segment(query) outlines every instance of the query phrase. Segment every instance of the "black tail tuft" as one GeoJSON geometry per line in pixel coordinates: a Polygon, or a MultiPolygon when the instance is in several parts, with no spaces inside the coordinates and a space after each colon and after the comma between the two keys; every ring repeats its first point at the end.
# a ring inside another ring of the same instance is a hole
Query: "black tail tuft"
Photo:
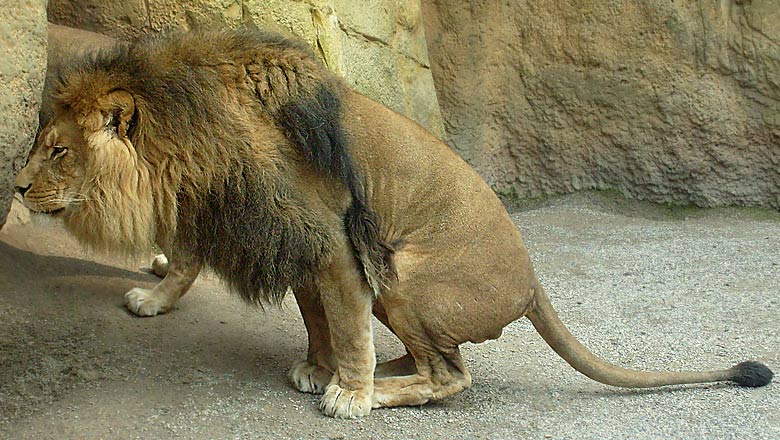
{"type": "Polygon", "coordinates": [[[747,361],[738,364],[732,367],[733,375],[731,380],[744,387],[761,387],[770,383],[773,377],[773,373],[768,367],[761,363],[753,361],[747,361]]]}

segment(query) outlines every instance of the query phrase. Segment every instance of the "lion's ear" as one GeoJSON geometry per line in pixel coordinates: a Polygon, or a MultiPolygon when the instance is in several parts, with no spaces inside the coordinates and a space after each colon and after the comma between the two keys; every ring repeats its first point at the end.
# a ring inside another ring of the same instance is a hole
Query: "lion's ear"
{"type": "Polygon", "coordinates": [[[135,113],[135,101],[132,95],[126,91],[122,90],[116,90],[98,99],[95,108],[85,114],[79,122],[87,129],[93,131],[97,131],[105,128],[109,128],[113,130],[119,138],[126,138],[128,129],[135,113]]]}

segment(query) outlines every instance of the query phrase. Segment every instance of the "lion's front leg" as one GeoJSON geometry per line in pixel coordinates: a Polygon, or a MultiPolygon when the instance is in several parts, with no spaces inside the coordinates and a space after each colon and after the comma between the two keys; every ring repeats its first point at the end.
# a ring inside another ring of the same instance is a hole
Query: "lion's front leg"
{"type": "Polygon", "coordinates": [[[345,248],[335,256],[329,268],[318,280],[322,304],[328,321],[331,342],[337,363],[333,377],[326,388],[320,404],[320,409],[327,415],[339,418],[354,418],[368,415],[372,406],[375,357],[371,324],[372,294],[363,278],[351,249],[345,248]]]}
{"type": "Polygon", "coordinates": [[[336,363],[331,345],[328,323],[316,289],[301,288],[294,291],[295,297],[303,318],[308,334],[308,354],[306,360],[296,363],[289,372],[290,379],[295,387],[300,391],[308,393],[320,394],[324,392],[326,387],[330,382],[336,367],[336,363]]]}
{"type": "Polygon", "coordinates": [[[134,288],[125,294],[126,307],[133,313],[139,316],[153,316],[164,313],[170,310],[178,299],[186,293],[197,277],[203,265],[194,259],[177,252],[172,252],[171,261],[165,262],[167,267],[165,278],[152,289],[134,288]]]}

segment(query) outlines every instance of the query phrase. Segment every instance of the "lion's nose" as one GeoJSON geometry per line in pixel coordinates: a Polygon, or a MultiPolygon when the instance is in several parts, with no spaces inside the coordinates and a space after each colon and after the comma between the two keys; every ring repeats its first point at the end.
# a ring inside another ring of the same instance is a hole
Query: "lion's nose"
{"type": "Polygon", "coordinates": [[[24,196],[25,193],[31,188],[31,184],[24,187],[19,186],[15,186],[15,190],[21,195],[24,196]]]}

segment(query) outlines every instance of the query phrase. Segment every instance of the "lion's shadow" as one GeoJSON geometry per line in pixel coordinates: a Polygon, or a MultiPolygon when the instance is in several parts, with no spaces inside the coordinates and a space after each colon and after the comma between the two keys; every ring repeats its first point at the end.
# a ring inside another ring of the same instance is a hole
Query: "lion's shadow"
{"type": "Polygon", "coordinates": [[[73,257],[48,255],[43,255],[15,247],[0,240],[0,266],[6,270],[10,270],[18,274],[28,273],[36,278],[60,276],[88,276],[117,277],[142,282],[153,282],[157,280],[156,276],[138,271],[133,271],[113,266],[73,257]]]}
{"type": "MultiPolygon", "coordinates": [[[[201,365],[215,375],[238,373],[242,377],[285,382],[286,368],[305,354],[305,331],[302,323],[293,330],[295,337],[289,339],[288,330],[278,334],[279,321],[292,319],[288,310],[253,311],[243,308],[236,297],[226,292],[221,300],[232,304],[218,314],[208,307],[210,303],[196,294],[185,298],[186,302],[171,313],[153,318],[139,318],[126,311],[123,302],[123,294],[132,287],[141,286],[150,287],[159,280],[157,276],[76,257],[43,255],[0,241],[0,303],[12,310],[26,309],[34,315],[43,312],[49,326],[58,328],[50,331],[44,336],[33,331],[33,338],[52,338],[57,341],[72,338],[73,325],[86,334],[105,333],[105,325],[111,326],[111,333],[128,342],[122,346],[129,351],[149,348],[135,342],[145,338],[155,341],[176,340],[177,354],[163,347],[156,356],[136,358],[137,367],[152,371],[182,359],[182,350],[187,351],[188,363],[194,367],[201,365]],[[247,335],[245,325],[238,325],[237,320],[252,323],[257,327],[247,335]],[[200,347],[211,347],[219,352],[219,357],[200,347]],[[71,317],[84,313],[75,321],[71,317]],[[228,309],[239,314],[229,315],[228,309]]],[[[28,348],[19,344],[12,343],[19,355],[28,348]]],[[[9,328],[4,331],[13,339],[15,329],[9,328]]],[[[104,359],[108,363],[119,360],[104,359]]],[[[93,353],[97,358],[105,355],[93,353]]]]}

